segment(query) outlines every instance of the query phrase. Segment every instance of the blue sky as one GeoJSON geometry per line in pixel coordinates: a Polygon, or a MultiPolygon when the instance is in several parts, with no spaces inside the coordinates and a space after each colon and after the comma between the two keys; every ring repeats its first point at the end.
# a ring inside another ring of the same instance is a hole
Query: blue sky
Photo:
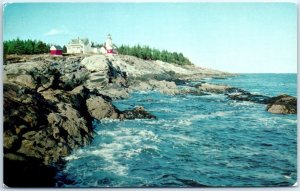
{"type": "Polygon", "coordinates": [[[65,45],[71,38],[84,37],[99,43],[104,42],[107,34],[112,34],[113,42],[118,45],[125,44],[133,45],[139,44],[167,50],[181,52],[185,55],[194,63],[200,66],[231,72],[253,73],[257,72],[270,73],[297,73],[297,9],[295,4],[289,3],[22,3],[14,3],[5,5],[4,12],[4,40],[14,39],[18,37],[22,39],[38,39],[50,43],[65,45]]]}

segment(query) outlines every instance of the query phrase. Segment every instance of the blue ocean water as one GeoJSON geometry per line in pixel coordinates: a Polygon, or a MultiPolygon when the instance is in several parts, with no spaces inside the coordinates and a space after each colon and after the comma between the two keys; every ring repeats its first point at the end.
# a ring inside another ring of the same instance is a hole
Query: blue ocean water
{"type": "MultiPolygon", "coordinates": [[[[164,187],[223,186],[291,186],[297,182],[297,116],[272,114],[265,111],[265,105],[242,101],[228,100],[226,96],[214,94],[202,96],[186,95],[169,96],[154,92],[133,93],[129,99],[115,101],[114,104],[121,109],[130,109],[137,105],[141,105],[157,116],[158,120],[110,120],[94,121],[96,135],[92,144],[86,147],[74,151],[70,156],[66,157],[67,163],[63,172],[71,181],[63,183],[63,187],[164,187]]],[[[273,96],[284,93],[296,96],[296,74],[244,74],[239,76],[226,79],[205,79],[211,83],[221,83],[241,88],[250,92],[273,96]]]]}

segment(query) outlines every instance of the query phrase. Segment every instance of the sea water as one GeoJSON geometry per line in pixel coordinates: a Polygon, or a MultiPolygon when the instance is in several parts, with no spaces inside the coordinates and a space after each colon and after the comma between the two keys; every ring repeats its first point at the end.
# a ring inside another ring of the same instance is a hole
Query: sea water
{"type": "MultiPolygon", "coordinates": [[[[203,96],[189,95],[178,95],[174,96],[164,95],[157,92],[138,92],[131,94],[129,99],[115,101],[114,104],[121,110],[130,109],[137,105],[142,106],[151,113],[157,116],[157,120],[110,120],[94,121],[95,137],[91,145],[74,151],[71,155],[65,158],[67,162],[63,173],[69,181],[65,181],[61,186],[66,187],[174,187],[229,186],[291,186],[295,184],[297,179],[297,117],[294,113],[289,115],[271,114],[265,110],[266,105],[242,101],[234,101],[221,94],[212,94],[203,96]]],[[[296,96],[296,74],[244,74],[226,79],[204,79],[210,83],[226,84],[246,90],[250,92],[270,96],[274,96],[284,93],[296,96]]]]}

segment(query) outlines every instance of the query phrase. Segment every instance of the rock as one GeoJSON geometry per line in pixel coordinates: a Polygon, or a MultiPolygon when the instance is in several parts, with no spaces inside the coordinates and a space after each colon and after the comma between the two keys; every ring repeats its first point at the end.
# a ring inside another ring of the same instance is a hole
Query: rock
{"type": "Polygon", "coordinates": [[[23,134],[22,137],[25,139],[32,139],[32,136],[33,138],[36,133],[36,131],[30,131],[28,132],[23,134]]]}
{"type": "Polygon", "coordinates": [[[100,91],[99,92],[103,95],[107,96],[115,100],[116,99],[124,99],[129,97],[129,94],[127,90],[123,88],[114,88],[108,87],[110,88],[106,88],[100,91]]]}
{"type": "Polygon", "coordinates": [[[153,115],[149,113],[141,106],[136,106],[138,107],[134,107],[136,108],[132,110],[126,110],[121,113],[123,114],[122,119],[126,118],[124,119],[156,119],[156,116],[153,115]]]}
{"type": "Polygon", "coordinates": [[[81,139],[81,137],[85,137],[89,135],[89,133],[91,130],[87,125],[87,121],[81,116],[79,111],[72,107],[70,104],[60,103],[58,106],[60,112],[58,118],[58,119],[62,119],[61,122],[52,124],[50,123],[53,126],[51,127],[56,126],[61,127],[65,130],[67,131],[67,136],[72,137],[76,140],[80,140],[79,145],[84,145],[84,144],[81,139]]]}
{"type": "MultiPolygon", "coordinates": [[[[23,65],[15,71],[13,68],[9,69],[10,73],[4,84],[4,148],[5,154],[9,152],[12,156],[21,154],[25,159],[30,158],[38,159],[46,165],[59,161],[63,156],[67,156],[71,150],[87,144],[90,142],[93,130],[90,122],[85,121],[90,119],[88,112],[83,111],[86,107],[85,100],[90,92],[83,86],[77,86],[73,89],[51,89],[54,88],[63,88],[55,85],[60,77],[58,73],[53,68],[49,69],[47,74],[43,74],[47,69],[43,70],[40,68],[23,65]],[[20,82],[15,79],[22,79],[25,77],[34,81],[39,92],[32,87],[20,82]],[[12,73],[18,73],[17,77],[13,77],[12,73]],[[80,113],[79,109],[84,109],[80,113]]],[[[7,160],[17,160],[17,157],[7,157],[7,160]]]]}
{"type": "Polygon", "coordinates": [[[42,82],[43,82],[39,88],[38,87],[37,92],[39,92],[49,89],[53,84],[55,77],[54,76],[50,76],[46,81],[46,83],[44,79],[42,82]]]}
{"type": "Polygon", "coordinates": [[[196,87],[202,91],[204,91],[214,93],[220,94],[224,93],[228,90],[232,88],[232,87],[225,85],[218,85],[206,83],[202,83],[195,86],[196,87]]]}
{"type": "Polygon", "coordinates": [[[179,94],[184,94],[195,95],[199,96],[208,95],[208,94],[203,92],[202,90],[194,88],[183,88],[185,89],[180,89],[179,92],[179,94]]]}
{"type": "Polygon", "coordinates": [[[4,83],[4,129],[11,129],[20,128],[21,125],[25,125],[29,131],[30,128],[36,128],[43,124],[50,109],[55,109],[55,107],[46,101],[41,95],[34,91],[26,87],[11,83],[4,83]]]}
{"type": "Polygon", "coordinates": [[[164,94],[174,95],[178,93],[179,93],[179,92],[175,83],[173,82],[169,82],[164,80],[162,81],[153,80],[149,80],[149,84],[154,88],[152,89],[155,89],[159,91],[164,94]]]}
{"type": "Polygon", "coordinates": [[[19,126],[18,126],[15,128],[16,134],[23,134],[24,132],[28,131],[28,127],[25,125],[21,125],[19,126]]]}
{"type": "Polygon", "coordinates": [[[83,65],[91,72],[96,72],[101,71],[105,72],[108,71],[109,66],[107,64],[108,59],[107,59],[105,55],[95,55],[93,56],[87,57],[82,60],[81,63],[83,65]]]}
{"type": "Polygon", "coordinates": [[[11,131],[5,131],[3,135],[3,145],[4,149],[11,150],[13,149],[14,150],[17,148],[19,143],[18,143],[20,140],[18,136],[16,135],[11,131]]]}
{"type": "MultiPolygon", "coordinates": [[[[27,139],[23,140],[22,139],[22,143],[20,149],[18,149],[17,153],[19,153],[23,154],[28,157],[32,157],[40,159],[43,159],[43,155],[46,154],[40,149],[44,149],[35,145],[38,144],[35,141],[31,140],[25,140],[27,139]]],[[[38,139],[37,142],[40,142],[40,139],[38,139]]]]}
{"type": "Polygon", "coordinates": [[[74,89],[76,87],[81,85],[86,82],[86,81],[89,77],[89,73],[84,69],[80,69],[82,70],[75,71],[71,73],[67,73],[59,78],[59,86],[60,88],[68,91],[74,89]]]}
{"type": "Polygon", "coordinates": [[[24,161],[27,159],[25,157],[19,154],[10,153],[6,153],[4,156],[4,158],[11,160],[20,161],[24,161]]]}
{"type": "Polygon", "coordinates": [[[150,79],[152,80],[144,81],[135,81],[131,82],[129,91],[133,92],[136,91],[151,91],[156,90],[164,94],[175,95],[179,93],[180,91],[178,90],[176,85],[175,82],[171,82],[163,80],[162,81],[154,80],[150,79]]]}
{"type": "Polygon", "coordinates": [[[48,66],[50,66],[49,63],[39,61],[37,62],[30,62],[11,64],[7,65],[4,69],[4,77],[5,75],[4,81],[7,82],[13,82],[32,89],[36,89],[41,86],[40,91],[44,85],[44,89],[52,85],[54,79],[50,79],[48,78],[53,78],[53,74],[52,69],[48,66]]]}
{"type": "Polygon", "coordinates": [[[49,123],[49,124],[54,125],[60,126],[62,125],[61,122],[62,124],[62,119],[61,115],[60,115],[57,113],[50,113],[47,118],[47,119],[49,123]]]}
{"type": "Polygon", "coordinates": [[[253,94],[247,91],[237,88],[231,88],[227,90],[225,94],[228,98],[232,100],[243,101],[248,101],[256,103],[265,104],[268,102],[269,98],[268,96],[261,95],[257,94],[253,94]]]}
{"type": "Polygon", "coordinates": [[[101,97],[92,97],[88,99],[87,98],[86,103],[88,111],[93,118],[100,120],[104,118],[116,118],[118,117],[118,113],[114,107],[113,105],[112,105],[101,97]]]}
{"type": "MultiPolygon", "coordinates": [[[[81,64],[86,67],[86,68],[90,73],[89,77],[86,81],[85,84],[88,89],[92,91],[93,90],[95,89],[104,94],[113,96],[117,93],[113,92],[114,88],[108,87],[112,85],[110,84],[116,85],[120,84],[122,87],[126,86],[127,81],[126,78],[126,73],[122,72],[118,66],[115,67],[111,60],[112,58],[107,57],[103,55],[95,55],[86,58],[82,60],[81,64]],[[105,89],[104,91],[103,93],[103,89],[105,89]]],[[[118,96],[115,97],[119,97],[119,94],[118,96]]]]}
{"type": "Polygon", "coordinates": [[[72,94],[80,96],[83,98],[87,98],[87,96],[88,96],[90,92],[89,91],[86,87],[81,85],[82,86],[78,86],[74,88],[71,92],[72,94]]]}
{"type": "Polygon", "coordinates": [[[37,85],[31,75],[23,74],[21,75],[19,75],[15,77],[13,81],[17,82],[18,83],[33,89],[35,89],[37,85]]]}
{"type": "Polygon", "coordinates": [[[44,98],[52,103],[57,104],[62,103],[60,102],[72,104],[71,105],[75,108],[78,109],[82,109],[82,107],[85,107],[85,100],[90,92],[83,86],[78,86],[73,89],[74,90],[68,91],[66,91],[58,89],[49,89],[42,92],[41,93],[41,94],[44,98]]]}
{"type": "Polygon", "coordinates": [[[130,92],[141,91],[152,91],[153,89],[153,88],[149,83],[142,81],[132,81],[129,87],[130,88],[129,90],[130,92]]]}
{"type": "Polygon", "coordinates": [[[298,98],[287,95],[283,94],[285,95],[281,95],[274,97],[270,98],[269,103],[267,106],[266,110],[269,112],[277,114],[296,114],[297,112],[297,99],[298,98]]]}
{"type": "Polygon", "coordinates": [[[22,136],[23,138],[21,145],[17,152],[22,154],[28,157],[32,157],[37,158],[43,161],[43,163],[47,165],[60,160],[60,158],[68,155],[72,149],[88,144],[90,142],[92,129],[88,127],[88,124],[84,118],[80,116],[79,112],[69,104],[61,103],[58,106],[58,113],[50,113],[47,118],[48,124],[48,128],[43,128],[37,131],[30,131],[26,133],[22,136]]]}

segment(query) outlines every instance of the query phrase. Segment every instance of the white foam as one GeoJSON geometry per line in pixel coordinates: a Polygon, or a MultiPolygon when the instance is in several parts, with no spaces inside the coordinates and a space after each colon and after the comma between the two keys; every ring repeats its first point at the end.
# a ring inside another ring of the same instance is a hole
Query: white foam
{"type": "Polygon", "coordinates": [[[180,120],[178,121],[178,125],[183,126],[188,126],[192,125],[192,121],[190,120],[184,119],[186,120],[180,120]]]}
{"type": "Polygon", "coordinates": [[[257,119],[262,122],[266,125],[271,125],[278,124],[279,121],[283,121],[288,123],[291,124],[297,124],[297,119],[289,119],[280,117],[276,117],[264,118],[261,117],[257,119]]]}
{"type": "Polygon", "coordinates": [[[282,119],[285,121],[292,124],[297,124],[297,119],[294,120],[290,119],[282,119]]]}
{"type": "Polygon", "coordinates": [[[295,182],[293,185],[293,187],[297,187],[298,186],[298,182],[295,182]]]}
{"type": "Polygon", "coordinates": [[[128,167],[124,165],[120,165],[118,162],[112,161],[109,166],[106,166],[102,169],[105,171],[109,171],[114,173],[120,176],[126,176],[128,173],[128,167]]]}
{"type": "Polygon", "coordinates": [[[189,142],[195,142],[198,140],[192,137],[179,134],[168,134],[163,137],[168,138],[175,139],[181,141],[187,142],[191,143],[189,142]]]}
{"type": "Polygon", "coordinates": [[[258,120],[264,124],[264,126],[269,127],[274,127],[274,125],[278,124],[276,120],[276,118],[266,118],[260,117],[255,119],[258,120]]]}
{"type": "Polygon", "coordinates": [[[81,158],[75,155],[72,154],[64,158],[65,160],[69,161],[78,159],[81,158]]]}
{"type": "Polygon", "coordinates": [[[291,176],[289,176],[285,175],[284,178],[289,179],[291,179],[291,176]]]}
{"type": "Polygon", "coordinates": [[[144,138],[153,140],[157,141],[158,139],[156,135],[151,131],[146,130],[142,130],[138,132],[138,135],[142,136],[144,138]]]}
{"type": "Polygon", "coordinates": [[[213,113],[207,114],[200,114],[192,115],[190,118],[190,120],[195,120],[204,119],[218,117],[223,117],[231,115],[231,114],[235,112],[233,111],[218,111],[213,113]]]}
{"type": "Polygon", "coordinates": [[[221,117],[230,115],[235,112],[233,111],[219,111],[212,114],[214,116],[221,117]]]}
{"type": "Polygon", "coordinates": [[[100,169],[114,173],[119,176],[126,176],[129,168],[125,165],[119,162],[125,160],[130,160],[134,157],[138,155],[145,149],[151,149],[158,150],[157,146],[154,146],[153,142],[158,142],[160,141],[156,135],[152,131],[143,129],[135,128],[131,128],[121,127],[123,128],[107,129],[109,128],[99,130],[97,133],[100,137],[110,137],[113,142],[107,143],[102,143],[97,146],[92,146],[88,148],[79,149],[71,155],[65,158],[67,160],[76,160],[88,156],[96,156],[102,159],[107,163],[100,169]]]}
{"type": "Polygon", "coordinates": [[[86,156],[86,155],[88,151],[83,148],[84,149],[79,149],[74,152],[72,152],[74,153],[70,155],[64,158],[64,159],[69,161],[79,159],[85,156],[86,156]]]}
{"type": "Polygon", "coordinates": [[[235,102],[232,102],[229,104],[235,107],[238,106],[253,106],[257,104],[252,102],[246,101],[233,101],[235,102]]]}

